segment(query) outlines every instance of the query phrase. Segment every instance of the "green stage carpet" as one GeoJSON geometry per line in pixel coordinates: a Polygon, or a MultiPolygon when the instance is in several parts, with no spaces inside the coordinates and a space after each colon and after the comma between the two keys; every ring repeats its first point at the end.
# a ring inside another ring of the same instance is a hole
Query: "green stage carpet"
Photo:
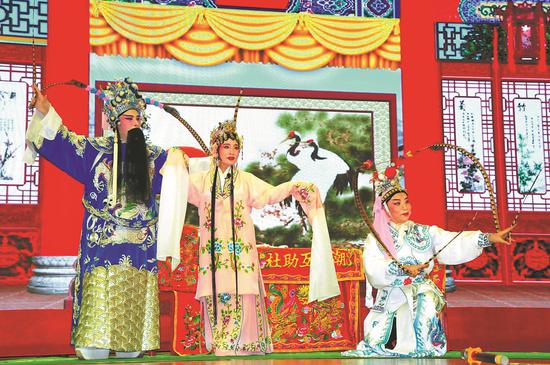
{"type": "MultiPolygon", "coordinates": [[[[154,356],[147,356],[137,359],[110,359],[93,361],[91,360],[80,360],[75,357],[36,357],[22,358],[0,359],[0,365],[13,365],[66,364],[82,364],[105,363],[132,363],[189,361],[213,361],[225,359],[234,359],[249,360],[261,358],[262,360],[275,359],[342,359],[347,358],[340,355],[340,352],[303,352],[299,353],[275,353],[263,356],[218,357],[211,355],[200,355],[178,356],[164,353],[160,353],[154,356]]],[[[505,355],[512,359],[550,359],[550,353],[542,352],[501,352],[499,353],[505,355]]],[[[453,359],[460,358],[460,351],[450,351],[443,357],[453,359]]]]}

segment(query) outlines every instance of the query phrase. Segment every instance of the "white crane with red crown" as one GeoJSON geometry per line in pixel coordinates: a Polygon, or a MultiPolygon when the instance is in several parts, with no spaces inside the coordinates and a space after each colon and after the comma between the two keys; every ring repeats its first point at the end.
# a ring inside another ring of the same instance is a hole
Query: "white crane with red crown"
{"type": "Polygon", "coordinates": [[[288,148],[286,157],[289,162],[297,167],[300,170],[292,177],[291,181],[308,181],[313,183],[318,187],[323,203],[329,189],[334,186],[337,194],[341,194],[347,186],[351,186],[351,179],[354,173],[348,164],[337,154],[326,149],[320,148],[318,144],[312,139],[303,142],[298,134],[294,131],[290,131],[287,137],[287,141],[293,139],[294,143],[288,148]]]}

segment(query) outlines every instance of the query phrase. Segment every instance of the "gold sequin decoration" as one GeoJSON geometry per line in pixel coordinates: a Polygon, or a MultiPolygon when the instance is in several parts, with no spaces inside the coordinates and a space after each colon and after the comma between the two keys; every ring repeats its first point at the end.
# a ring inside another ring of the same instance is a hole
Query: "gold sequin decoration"
{"type": "Polygon", "coordinates": [[[156,349],[160,347],[158,290],[157,275],[145,270],[139,270],[132,266],[123,264],[106,267],[98,267],[84,274],[79,323],[73,341],[76,347],[92,347],[105,348],[120,351],[146,351],[156,349]]]}

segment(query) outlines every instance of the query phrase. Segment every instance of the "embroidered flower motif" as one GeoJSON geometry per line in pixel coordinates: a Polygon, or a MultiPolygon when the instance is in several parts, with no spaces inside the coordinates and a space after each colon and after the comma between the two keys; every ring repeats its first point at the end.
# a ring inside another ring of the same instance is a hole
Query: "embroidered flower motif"
{"type": "Polygon", "coordinates": [[[307,324],[302,324],[298,326],[296,333],[299,336],[297,337],[302,337],[308,333],[308,329],[309,329],[307,324]]]}
{"type": "Polygon", "coordinates": [[[218,296],[219,299],[221,303],[225,305],[226,304],[231,300],[231,295],[227,293],[220,293],[218,296]]]}
{"type": "Polygon", "coordinates": [[[228,249],[229,253],[231,253],[235,252],[237,254],[235,255],[240,255],[242,251],[242,247],[240,243],[239,242],[235,242],[233,245],[233,242],[229,242],[228,245],[228,249]]]}
{"type": "Polygon", "coordinates": [[[407,278],[403,281],[404,286],[405,285],[410,285],[412,283],[412,279],[409,277],[407,278]]]}
{"type": "Polygon", "coordinates": [[[301,188],[298,190],[301,198],[305,201],[307,201],[309,197],[309,194],[305,188],[301,188]]]}
{"type": "Polygon", "coordinates": [[[242,228],[244,224],[243,220],[240,218],[235,218],[235,226],[238,228],[242,228]]]}
{"type": "Polygon", "coordinates": [[[214,245],[214,251],[218,253],[221,253],[222,249],[222,243],[217,241],[216,241],[214,245]]]}
{"type": "Polygon", "coordinates": [[[185,348],[189,348],[195,344],[196,340],[195,336],[191,335],[185,340],[184,345],[185,348]]]}

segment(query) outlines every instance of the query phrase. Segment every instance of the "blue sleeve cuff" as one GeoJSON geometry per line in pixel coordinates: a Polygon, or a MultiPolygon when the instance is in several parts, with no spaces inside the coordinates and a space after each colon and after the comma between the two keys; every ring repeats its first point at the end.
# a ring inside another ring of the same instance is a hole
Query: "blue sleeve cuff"
{"type": "Polygon", "coordinates": [[[487,233],[483,233],[479,235],[478,241],[477,243],[480,248],[488,247],[492,245],[492,244],[489,240],[489,236],[491,235],[487,233]]]}

